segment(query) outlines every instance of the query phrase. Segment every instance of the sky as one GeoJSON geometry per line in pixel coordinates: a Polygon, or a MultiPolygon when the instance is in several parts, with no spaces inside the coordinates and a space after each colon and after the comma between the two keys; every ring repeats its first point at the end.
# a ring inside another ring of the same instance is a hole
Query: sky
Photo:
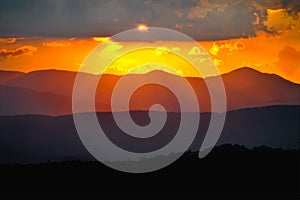
{"type": "MultiPolygon", "coordinates": [[[[151,27],[161,27],[173,29],[188,35],[198,42],[209,54],[221,73],[226,73],[239,68],[247,66],[265,73],[273,73],[293,82],[300,83],[300,1],[292,0],[188,0],[173,1],[169,0],[158,1],[154,0],[111,0],[107,1],[63,0],[58,1],[50,0],[29,0],[25,1],[9,0],[2,0],[0,10],[0,69],[27,72],[36,70],[55,69],[77,71],[91,50],[103,42],[109,41],[109,37],[123,31],[137,27],[142,24],[151,27]]],[[[130,64],[128,60],[136,59],[137,55],[131,55],[131,58],[112,67],[108,73],[123,74],[127,72],[130,64]]],[[[177,72],[185,76],[197,76],[194,72],[186,70],[184,65],[175,66],[177,72]]],[[[167,52],[180,51],[179,44],[173,43],[168,47],[167,52]]],[[[160,49],[166,50],[166,44],[162,44],[160,49]]],[[[192,48],[186,52],[193,52],[192,48]]],[[[122,47],[126,44],[117,44],[122,47]]],[[[150,55],[146,51],[144,55],[150,55]]],[[[110,42],[114,46],[116,43],[110,42]]]]}

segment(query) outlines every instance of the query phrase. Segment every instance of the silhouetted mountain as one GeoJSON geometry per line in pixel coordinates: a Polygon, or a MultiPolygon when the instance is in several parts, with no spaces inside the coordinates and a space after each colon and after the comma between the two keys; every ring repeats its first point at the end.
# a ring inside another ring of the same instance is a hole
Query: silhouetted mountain
{"type": "Polygon", "coordinates": [[[245,68],[247,67],[235,70],[227,74],[222,75],[226,90],[228,109],[231,110],[239,108],[252,107],[264,106],[269,105],[300,105],[300,89],[299,85],[288,81],[275,74],[271,74],[261,73],[251,68],[245,68]]]}
{"type": "Polygon", "coordinates": [[[0,106],[1,114],[4,115],[27,114],[35,114],[46,113],[50,115],[55,115],[59,113],[62,114],[69,114],[72,110],[71,105],[71,101],[69,98],[62,96],[43,92],[39,92],[23,88],[17,87],[4,86],[0,86],[0,106]]]}
{"type": "Polygon", "coordinates": [[[68,97],[70,97],[72,93],[73,85],[76,74],[75,72],[58,70],[41,70],[39,71],[31,71],[33,72],[26,73],[19,77],[11,80],[6,81],[4,84],[9,86],[20,87],[40,92],[44,92],[58,95],[62,95],[68,97]]]}
{"type": "Polygon", "coordinates": [[[2,84],[11,80],[15,79],[24,75],[25,73],[14,71],[8,71],[0,70],[0,84],[2,84]]]}
{"type": "MultiPolygon", "coordinates": [[[[269,105],[300,105],[300,85],[292,83],[276,75],[261,73],[250,68],[241,68],[226,74],[222,75],[227,95],[228,110],[232,110],[240,108],[264,106],[269,105]]],[[[28,100],[33,100],[34,102],[27,101],[28,105],[33,105],[37,103],[44,106],[42,110],[28,106],[27,113],[59,115],[70,111],[73,86],[76,75],[76,72],[53,70],[46,70],[44,71],[36,71],[22,74],[18,73],[7,76],[7,80],[2,80],[2,85],[6,85],[12,87],[9,95],[18,97],[20,90],[15,88],[23,88],[40,93],[47,93],[55,96],[52,98],[57,99],[57,95],[66,99],[54,108],[50,101],[43,98],[27,97],[28,100]]],[[[152,104],[157,103],[163,104],[167,111],[176,112],[180,109],[179,105],[174,95],[168,88],[155,84],[149,84],[141,87],[134,94],[130,102],[130,110],[147,110],[152,104]]],[[[120,76],[106,74],[102,76],[97,89],[96,98],[96,107],[97,111],[111,111],[110,105],[112,92],[116,84],[121,77],[120,76]]],[[[154,80],[168,80],[168,83],[178,88],[182,88],[183,78],[178,76],[159,71],[153,71],[147,74],[133,74],[125,75],[127,85],[133,84],[150,77],[154,80]]],[[[199,105],[202,112],[210,112],[210,99],[207,87],[203,79],[188,77],[187,79],[194,89],[199,100],[199,105]]],[[[6,93],[2,93],[0,101],[3,107],[12,108],[10,114],[24,114],[24,110],[17,110],[19,101],[4,101],[6,93]]],[[[86,89],[97,79],[97,75],[84,74],[85,79],[86,89]]],[[[189,99],[189,96],[183,88],[180,93],[189,99]]],[[[0,77],[4,77],[8,72],[0,71],[0,77]]],[[[214,80],[216,77],[210,77],[206,79],[214,80]]],[[[192,107],[186,111],[194,111],[192,107]]],[[[0,114],[8,114],[1,111],[0,114]]],[[[83,96],[83,103],[85,101],[83,96]]]]}
{"type": "MultiPolygon", "coordinates": [[[[14,161],[19,162],[25,161],[30,162],[52,160],[63,160],[67,158],[77,158],[83,160],[88,160],[92,159],[81,142],[75,128],[72,115],[60,116],[55,117],[36,115],[26,115],[22,116],[0,116],[0,145],[3,150],[1,154],[9,154],[11,158],[5,159],[9,156],[1,156],[0,162],[3,163],[14,161]],[[25,159],[19,160],[20,156],[15,153],[11,155],[10,152],[20,152],[25,155],[29,156],[25,159]],[[17,157],[14,160],[13,156],[17,157]]],[[[300,144],[300,137],[299,133],[300,127],[300,106],[273,106],[269,107],[245,109],[228,112],[223,131],[217,145],[229,143],[243,145],[249,148],[264,145],[274,148],[293,149],[299,148],[300,144]]],[[[180,113],[168,113],[168,118],[165,127],[149,142],[145,142],[128,137],[118,128],[113,120],[112,113],[98,113],[99,122],[111,141],[125,149],[136,152],[145,152],[160,148],[168,143],[176,133],[180,118],[180,113]]],[[[194,151],[199,150],[210,119],[210,113],[202,113],[198,133],[190,149],[194,151]]],[[[149,121],[148,113],[140,111],[136,112],[132,111],[131,114],[134,120],[139,124],[147,124],[149,121]]]]}

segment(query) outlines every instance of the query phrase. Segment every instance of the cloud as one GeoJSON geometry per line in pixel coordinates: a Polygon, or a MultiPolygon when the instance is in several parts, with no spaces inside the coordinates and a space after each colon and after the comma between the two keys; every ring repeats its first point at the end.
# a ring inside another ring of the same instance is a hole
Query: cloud
{"type": "Polygon", "coordinates": [[[70,41],[74,41],[78,38],[74,37],[69,38],[70,41]]]}
{"type": "Polygon", "coordinates": [[[171,50],[174,52],[180,52],[182,50],[178,47],[173,47],[171,50]]]}
{"type": "Polygon", "coordinates": [[[8,58],[15,57],[13,58],[25,55],[33,55],[31,54],[37,50],[37,48],[36,47],[30,46],[22,46],[22,47],[15,49],[1,49],[0,52],[0,59],[1,57],[4,58],[8,58]]]}
{"type": "Polygon", "coordinates": [[[47,42],[43,43],[44,46],[51,47],[67,47],[71,45],[71,43],[69,42],[47,42]]]}
{"type": "Polygon", "coordinates": [[[207,55],[206,51],[199,49],[201,48],[197,46],[193,46],[192,48],[188,53],[188,55],[192,55],[196,56],[201,55],[206,56],[207,55]]]}
{"type": "Polygon", "coordinates": [[[273,10],[280,9],[287,13],[288,15],[293,17],[297,19],[299,17],[300,7],[300,1],[296,0],[256,0],[256,2],[263,6],[273,10]]]}
{"type": "Polygon", "coordinates": [[[71,0],[54,1],[50,0],[42,0],[38,1],[32,0],[25,1],[11,0],[2,0],[0,11],[2,20],[0,20],[1,34],[5,35],[13,33],[17,35],[51,36],[58,37],[90,37],[94,35],[106,35],[111,36],[115,34],[135,27],[139,24],[176,29],[192,37],[196,40],[218,40],[234,38],[256,37],[257,32],[265,32],[269,34],[276,34],[276,30],[268,27],[264,24],[268,17],[267,8],[283,8],[290,15],[297,16],[299,9],[299,1],[283,0],[239,0],[235,1],[207,0],[189,0],[167,1],[145,0],[92,0],[88,1],[80,0],[75,1],[71,0]]]}
{"type": "Polygon", "coordinates": [[[216,59],[216,57],[213,61],[215,65],[220,66],[224,64],[224,61],[220,59],[216,59]]]}
{"type": "Polygon", "coordinates": [[[123,48],[123,45],[118,42],[116,42],[109,40],[104,41],[101,45],[103,46],[101,46],[102,48],[101,53],[104,55],[110,55],[123,48]]]}
{"type": "Polygon", "coordinates": [[[110,39],[110,37],[94,37],[92,38],[94,41],[101,42],[106,41],[110,39]]]}
{"type": "Polygon", "coordinates": [[[209,2],[208,0],[202,0],[201,3],[198,4],[194,7],[190,9],[190,11],[187,16],[189,20],[190,19],[202,18],[202,19],[206,17],[208,13],[216,9],[217,11],[222,12],[226,9],[227,5],[226,1],[215,3],[214,2],[214,1],[209,2]]]}
{"type": "Polygon", "coordinates": [[[232,54],[235,51],[240,50],[245,48],[245,44],[239,41],[237,42],[231,42],[221,41],[217,41],[219,42],[214,42],[212,47],[211,47],[209,51],[211,54],[216,56],[221,49],[226,49],[228,50],[228,54],[232,54]]]}
{"type": "Polygon", "coordinates": [[[171,52],[170,48],[169,48],[165,46],[159,46],[161,47],[157,47],[154,51],[154,54],[158,56],[165,55],[166,55],[170,52],[171,52]]]}
{"type": "Polygon", "coordinates": [[[0,38],[0,44],[11,44],[16,42],[16,38],[0,38]]]}
{"type": "Polygon", "coordinates": [[[278,56],[278,60],[273,63],[281,70],[285,73],[287,74],[291,74],[295,72],[296,70],[300,69],[300,51],[296,50],[294,47],[287,45],[279,52],[278,56]]]}

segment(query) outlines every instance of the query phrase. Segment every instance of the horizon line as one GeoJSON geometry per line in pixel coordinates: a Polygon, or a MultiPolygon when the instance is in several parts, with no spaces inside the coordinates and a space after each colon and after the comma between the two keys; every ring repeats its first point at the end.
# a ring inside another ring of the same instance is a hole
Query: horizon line
{"type": "Polygon", "coordinates": [[[83,73],[91,75],[99,76],[100,75],[108,75],[120,77],[127,75],[145,75],[155,71],[160,72],[162,72],[166,74],[175,76],[179,77],[190,78],[198,78],[203,79],[216,77],[225,75],[241,70],[246,70],[244,69],[250,70],[263,74],[272,75],[277,76],[287,81],[295,84],[300,85],[300,83],[295,82],[287,79],[275,73],[272,73],[262,72],[258,70],[248,66],[242,66],[244,67],[237,68],[225,73],[220,73],[220,75],[213,75],[205,77],[197,76],[185,76],[172,73],[164,71],[165,70],[155,69],[150,71],[146,73],[127,73],[119,75],[117,74],[109,73],[95,74],[87,72],[79,71],[68,70],[62,69],[58,69],[52,68],[46,69],[34,70],[26,72],[24,72],[16,70],[4,70],[0,69],[0,72],[13,72],[17,73],[28,74],[36,72],[56,71],[63,72],[79,73],[83,73]]]}

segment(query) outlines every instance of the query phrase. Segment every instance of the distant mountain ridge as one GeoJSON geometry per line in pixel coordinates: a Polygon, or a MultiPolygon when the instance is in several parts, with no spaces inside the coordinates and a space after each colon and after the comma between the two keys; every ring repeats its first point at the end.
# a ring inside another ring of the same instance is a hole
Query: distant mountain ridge
{"type": "Polygon", "coordinates": [[[24,75],[25,75],[25,73],[16,71],[6,71],[0,70],[0,84],[2,84],[11,80],[15,79],[24,75]]]}
{"type": "MultiPolygon", "coordinates": [[[[0,101],[4,110],[1,109],[0,114],[3,115],[9,114],[13,115],[26,114],[33,114],[56,115],[72,113],[71,107],[72,103],[72,93],[76,72],[55,70],[43,70],[24,73],[0,71],[0,101]],[[27,109],[18,109],[22,104],[27,109]],[[22,103],[21,98],[26,100],[22,103]],[[46,92],[48,97],[44,98],[46,92]]],[[[222,75],[227,97],[227,109],[232,110],[250,107],[256,107],[272,105],[300,105],[300,85],[284,79],[276,75],[262,73],[250,68],[244,67],[222,75]]],[[[134,95],[131,100],[130,110],[148,110],[153,103],[159,103],[163,105],[167,111],[174,112],[181,110],[178,104],[174,99],[174,95],[167,88],[153,84],[142,86],[134,95]]],[[[122,76],[107,74],[102,75],[97,89],[95,106],[97,111],[111,111],[111,96],[115,85],[122,76]]],[[[205,82],[202,78],[190,77],[186,78],[194,90],[199,101],[200,112],[210,112],[210,97],[205,82]]],[[[128,82],[134,83],[143,78],[151,76],[155,79],[166,79],[175,86],[180,88],[179,80],[183,78],[181,77],[160,71],[153,71],[146,74],[131,74],[125,75],[128,82]]],[[[87,90],[89,86],[89,80],[95,80],[99,76],[90,74],[84,74],[87,81],[87,90]]],[[[207,77],[213,81],[216,77],[207,77]]],[[[181,92],[185,95],[185,90],[181,92]]],[[[190,97],[186,96],[187,100],[190,97]]]]}
{"type": "MultiPolygon", "coordinates": [[[[17,116],[0,116],[0,145],[1,149],[0,154],[0,163],[39,162],[46,162],[47,160],[58,161],[66,160],[71,158],[78,160],[88,160],[92,158],[83,145],[79,138],[74,124],[72,115],[56,116],[57,117],[38,115],[21,115],[17,116]]],[[[300,149],[300,137],[299,133],[300,127],[300,106],[269,106],[268,107],[243,109],[228,112],[223,130],[217,145],[228,144],[235,144],[242,145],[248,148],[252,148],[263,145],[273,148],[292,149],[300,149]]],[[[178,113],[169,113],[168,121],[165,126],[161,131],[159,137],[153,138],[149,143],[143,143],[140,141],[130,140],[124,137],[125,133],[120,131],[112,119],[112,113],[97,113],[99,121],[108,138],[120,147],[130,147],[133,152],[157,147],[167,143],[172,135],[173,130],[178,131],[174,125],[178,123],[177,118],[181,115],[178,113]]],[[[202,143],[208,127],[210,117],[209,113],[201,113],[200,125],[197,134],[190,148],[193,151],[198,151],[202,143]]],[[[143,111],[132,111],[132,117],[142,122],[148,122],[148,113],[143,111]]]]}

